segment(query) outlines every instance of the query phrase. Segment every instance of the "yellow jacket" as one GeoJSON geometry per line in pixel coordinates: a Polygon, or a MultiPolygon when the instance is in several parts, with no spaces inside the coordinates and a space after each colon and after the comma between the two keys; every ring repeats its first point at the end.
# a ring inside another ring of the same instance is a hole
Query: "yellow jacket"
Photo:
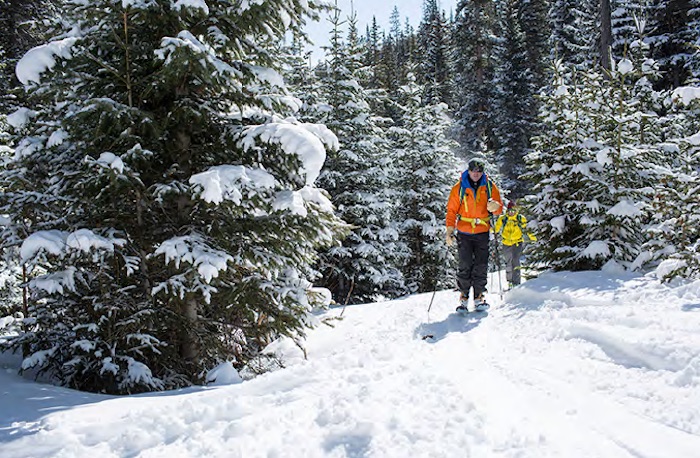
{"type": "MultiPolygon", "coordinates": [[[[523,234],[526,230],[527,219],[522,215],[516,212],[516,214],[511,216],[507,215],[500,216],[497,221],[494,229],[496,233],[500,232],[502,227],[501,237],[503,244],[507,246],[517,245],[524,241],[523,234]]],[[[531,241],[537,241],[536,237],[531,232],[525,232],[531,241]]]]}

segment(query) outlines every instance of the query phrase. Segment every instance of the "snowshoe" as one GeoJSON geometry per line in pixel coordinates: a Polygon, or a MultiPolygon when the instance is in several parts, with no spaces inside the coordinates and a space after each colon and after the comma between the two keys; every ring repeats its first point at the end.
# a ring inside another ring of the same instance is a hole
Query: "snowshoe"
{"type": "Polygon", "coordinates": [[[473,310],[469,310],[469,299],[468,295],[464,295],[463,292],[460,296],[460,305],[455,310],[459,313],[468,313],[473,310]]]}
{"type": "Polygon", "coordinates": [[[475,302],[474,311],[479,312],[484,312],[488,310],[489,310],[490,306],[486,301],[485,296],[482,292],[477,298],[475,298],[474,304],[475,302]]]}

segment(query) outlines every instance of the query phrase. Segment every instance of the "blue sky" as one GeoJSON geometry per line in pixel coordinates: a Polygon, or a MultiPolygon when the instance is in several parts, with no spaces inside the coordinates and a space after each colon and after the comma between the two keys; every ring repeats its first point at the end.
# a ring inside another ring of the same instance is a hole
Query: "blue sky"
{"type": "MultiPolygon", "coordinates": [[[[388,31],[391,13],[394,7],[398,7],[401,18],[401,23],[404,24],[407,17],[413,26],[417,27],[421,20],[423,0],[338,0],[338,6],[343,13],[343,18],[352,12],[351,1],[357,14],[359,29],[362,33],[375,16],[379,26],[388,31]]],[[[330,22],[325,18],[319,22],[310,24],[308,28],[309,36],[314,42],[317,49],[327,44],[329,39],[329,33],[331,29],[330,22]]],[[[457,0],[439,0],[440,7],[448,12],[455,9],[457,0]]]]}

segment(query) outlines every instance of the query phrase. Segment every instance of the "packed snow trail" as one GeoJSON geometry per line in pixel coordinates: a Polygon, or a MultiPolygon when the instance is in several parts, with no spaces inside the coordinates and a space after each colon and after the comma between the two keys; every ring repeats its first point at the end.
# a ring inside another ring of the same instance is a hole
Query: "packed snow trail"
{"type": "MultiPolygon", "coordinates": [[[[458,316],[454,311],[459,293],[438,291],[429,316],[427,310],[432,294],[417,295],[402,300],[348,307],[333,329],[323,325],[310,333],[307,343],[308,361],[289,341],[278,342],[270,350],[287,356],[288,368],[236,385],[120,398],[102,397],[34,384],[4,374],[0,382],[0,457],[17,457],[409,457],[633,457],[694,458],[700,454],[700,282],[666,286],[649,276],[587,272],[546,274],[506,293],[502,302],[498,294],[488,296],[493,308],[485,315],[458,316]],[[28,406],[43,394],[56,413],[30,411],[28,406]],[[64,396],[65,409],[52,402],[53,396],[64,396]],[[14,411],[4,421],[6,400],[14,411]],[[35,390],[35,400],[22,399],[35,390]]],[[[338,316],[341,309],[332,309],[325,316],[338,316]]]]}

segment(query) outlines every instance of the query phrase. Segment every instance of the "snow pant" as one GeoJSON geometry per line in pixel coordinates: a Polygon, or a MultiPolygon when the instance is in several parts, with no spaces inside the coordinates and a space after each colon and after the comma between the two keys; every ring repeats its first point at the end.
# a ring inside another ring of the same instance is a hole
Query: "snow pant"
{"type": "Polygon", "coordinates": [[[521,283],[520,260],[523,249],[523,243],[519,243],[514,245],[504,245],[504,254],[506,266],[506,278],[508,282],[514,285],[518,285],[521,283]]]}
{"type": "Polygon", "coordinates": [[[466,296],[469,296],[470,288],[474,287],[474,298],[476,298],[486,291],[489,253],[489,233],[469,234],[457,232],[457,242],[459,258],[459,266],[457,276],[457,282],[459,290],[466,296]]]}

